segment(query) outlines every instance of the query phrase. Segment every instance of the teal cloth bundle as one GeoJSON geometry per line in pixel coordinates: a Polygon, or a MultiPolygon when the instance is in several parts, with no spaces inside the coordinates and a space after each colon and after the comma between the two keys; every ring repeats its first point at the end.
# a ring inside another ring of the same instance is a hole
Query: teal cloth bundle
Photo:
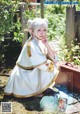
{"type": "Polygon", "coordinates": [[[40,101],[40,105],[41,109],[47,111],[45,110],[50,110],[55,112],[56,111],[58,110],[58,96],[56,95],[52,96],[44,96],[40,101]]]}

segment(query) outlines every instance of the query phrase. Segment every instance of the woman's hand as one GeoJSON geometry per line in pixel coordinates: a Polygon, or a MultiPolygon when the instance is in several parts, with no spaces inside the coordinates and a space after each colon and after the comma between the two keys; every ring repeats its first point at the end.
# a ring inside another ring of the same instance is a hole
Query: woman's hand
{"type": "Polygon", "coordinates": [[[42,43],[46,45],[48,42],[47,38],[46,37],[42,39],[42,43]]]}

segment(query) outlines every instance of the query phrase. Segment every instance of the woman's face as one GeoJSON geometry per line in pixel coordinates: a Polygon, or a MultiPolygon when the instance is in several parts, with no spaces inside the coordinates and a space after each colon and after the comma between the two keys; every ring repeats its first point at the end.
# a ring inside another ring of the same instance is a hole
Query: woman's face
{"type": "Polygon", "coordinates": [[[37,39],[42,40],[46,38],[47,31],[43,26],[41,27],[37,30],[35,35],[37,39]]]}

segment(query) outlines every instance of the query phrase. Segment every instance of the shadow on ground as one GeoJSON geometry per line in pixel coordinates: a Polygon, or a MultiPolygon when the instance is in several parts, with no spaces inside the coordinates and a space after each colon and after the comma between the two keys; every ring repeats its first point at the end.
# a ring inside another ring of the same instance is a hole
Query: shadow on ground
{"type": "Polygon", "coordinates": [[[41,106],[40,108],[40,103],[41,99],[45,96],[54,96],[55,94],[55,92],[49,88],[45,91],[42,93],[44,94],[43,97],[39,97],[35,96],[37,97],[22,98],[17,98],[12,95],[8,96],[10,95],[4,95],[4,86],[3,86],[1,87],[0,88],[0,94],[1,98],[0,96],[0,102],[17,102],[22,104],[23,106],[23,108],[24,106],[26,110],[31,111],[42,111],[41,106]]]}

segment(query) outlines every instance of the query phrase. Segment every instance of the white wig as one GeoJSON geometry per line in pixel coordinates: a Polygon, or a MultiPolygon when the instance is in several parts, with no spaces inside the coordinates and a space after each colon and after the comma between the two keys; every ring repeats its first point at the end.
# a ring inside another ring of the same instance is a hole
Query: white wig
{"type": "Polygon", "coordinates": [[[40,18],[36,18],[33,20],[28,20],[27,25],[28,25],[28,29],[30,29],[30,28],[34,30],[36,30],[42,26],[46,29],[48,28],[48,21],[49,20],[40,18]]]}

